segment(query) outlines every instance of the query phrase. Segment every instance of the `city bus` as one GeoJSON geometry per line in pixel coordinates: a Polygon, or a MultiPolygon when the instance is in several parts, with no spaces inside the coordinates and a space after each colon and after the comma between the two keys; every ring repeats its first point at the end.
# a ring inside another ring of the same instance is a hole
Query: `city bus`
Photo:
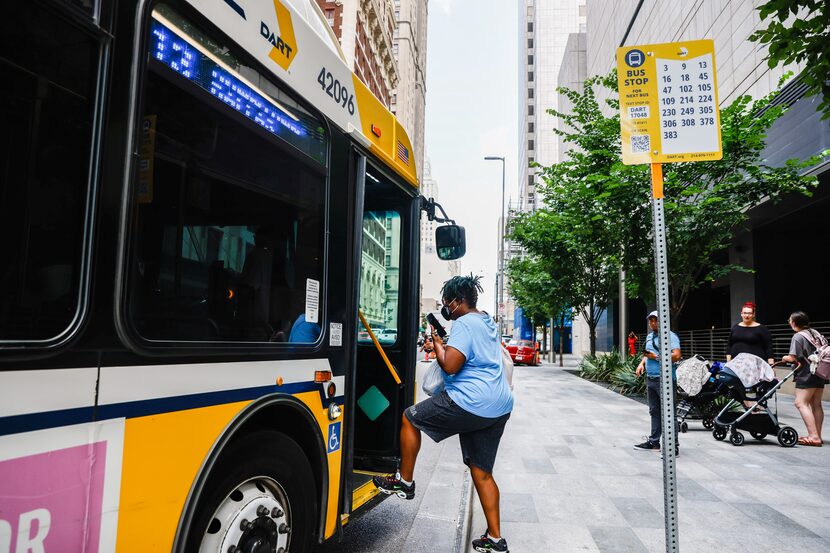
{"type": "MultiPolygon", "coordinates": [[[[0,451],[0,552],[308,552],[319,542],[337,538],[348,521],[380,501],[370,476],[396,468],[401,411],[414,402],[418,300],[419,224],[422,209],[434,217],[435,203],[420,197],[412,143],[399,122],[348,68],[339,46],[314,0],[30,0],[6,3],[0,29],[0,93],[4,124],[0,139],[0,451]]],[[[463,228],[448,224],[438,245],[442,258],[463,254],[463,228]]]]}

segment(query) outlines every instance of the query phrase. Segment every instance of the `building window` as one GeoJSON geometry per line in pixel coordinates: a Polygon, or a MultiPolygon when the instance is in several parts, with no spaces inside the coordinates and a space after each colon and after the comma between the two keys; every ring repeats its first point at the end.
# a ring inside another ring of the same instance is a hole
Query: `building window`
{"type": "Polygon", "coordinates": [[[533,88],[529,88],[528,91],[528,98],[534,98],[534,90],[533,88]]]}
{"type": "Polygon", "coordinates": [[[533,32],[533,22],[528,22],[527,25],[527,31],[530,32],[528,33],[533,32]]]}
{"type": "Polygon", "coordinates": [[[329,24],[333,29],[335,22],[335,10],[333,9],[327,9],[325,12],[326,17],[329,24]]]}
{"type": "Polygon", "coordinates": [[[532,38],[528,38],[527,41],[527,46],[530,50],[531,49],[534,47],[533,44],[533,40],[532,38]]]}
{"type": "Polygon", "coordinates": [[[579,6],[579,12],[578,12],[580,17],[584,17],[587,15],[586,4],[585,6],[584,4],[579,6]]]}
{"type": "Polygon", "coordinates": [[[528,71],[528,80],[529,82],[533,82],[534,80],[534,72],[530,71],[529,73],[528,71]]]}
{"type": "Polygon", "coordinates": [[[534,63],[534,56],[532,55],[528,55],[528,62],[527,60],[528,65],[533,65],[534,63]]]}
{"type": "Polygon", "coordinates": [[[528,178],[528,185],[530,186],[534,186],[535,180],[534,175],[529,175],[528,178]]]}
{"type": "Polygon", "coordinates": [[[530,139],[532,140],[528,140],[528,150],[534,150],[534,140],[530,139]]]}
{"type": "Polygon", "coordinates": [[[534,129],[534,124],[533,122],[529,122],[528,125],[528,132],[531,133],[535,132],[534,129]]]}
{"type": "MultiPolygon", "coordinates": [[[[364,226],[363,243],[369,246],[363,249],[359,306],[371,325],[375,330],[379,342],[384,345],[390,345],[397,341],[400,256],[400,247],[402,236],[400,213],[391,211],[366,211],[364,215],[364,226]],[[387,329],[392,332],[378,332],[387,329]],[[366,232],[368,222],[369,233],[366,232]],[[384,249],[383,244],[388,244],[384,249]]],[[[367,335],[358,338],[361,343],[372,343],[367,335]]]]}
{"type": "Polygon", "coordinates": [[[533,116],[534,114],[534,106],[535,105],[532,104],[528,105],[528,114],[529,116],[533,116]]]}

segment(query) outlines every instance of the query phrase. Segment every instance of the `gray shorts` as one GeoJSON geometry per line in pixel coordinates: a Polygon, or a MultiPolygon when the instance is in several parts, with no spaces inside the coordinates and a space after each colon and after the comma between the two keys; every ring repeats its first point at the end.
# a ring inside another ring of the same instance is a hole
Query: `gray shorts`
{"type": "Polygon", "coordinates": [[[406,409],[405,416],[414,427],[428,435],[433,441],[438,442],[457,434],[459,435],[463,461],[468,466],[473,465],[488,473],[492,472],[500,440],[510,413],[494,418],[486,418],[470,413],[454,403],[446,391],[442,392],[406,409]]]}

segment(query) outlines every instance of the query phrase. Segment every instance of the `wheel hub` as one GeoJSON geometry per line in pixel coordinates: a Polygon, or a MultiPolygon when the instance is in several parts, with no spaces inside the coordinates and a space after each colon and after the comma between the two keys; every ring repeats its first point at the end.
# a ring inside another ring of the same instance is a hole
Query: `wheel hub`
{"type": "Polygon", "coordinates": [[[199,553],[284,553],[288,548],[290,541],[290,512],[286,494],[278,483],[269,477],[260,476],[247,481],[239,485],[220,503],[202,540],[199,553]]]}

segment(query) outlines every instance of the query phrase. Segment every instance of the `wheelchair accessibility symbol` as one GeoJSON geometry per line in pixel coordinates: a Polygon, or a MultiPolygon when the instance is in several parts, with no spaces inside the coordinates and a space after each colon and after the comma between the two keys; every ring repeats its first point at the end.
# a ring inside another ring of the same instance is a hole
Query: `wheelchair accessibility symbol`
{"type": "Polygon", "coordinates": [[[332,453],[340,449],[341,443],[340,439],[341,427],[341,422],[337,422],[329,425],[329,429],[327,443],[327,453],[332,453]]]}

